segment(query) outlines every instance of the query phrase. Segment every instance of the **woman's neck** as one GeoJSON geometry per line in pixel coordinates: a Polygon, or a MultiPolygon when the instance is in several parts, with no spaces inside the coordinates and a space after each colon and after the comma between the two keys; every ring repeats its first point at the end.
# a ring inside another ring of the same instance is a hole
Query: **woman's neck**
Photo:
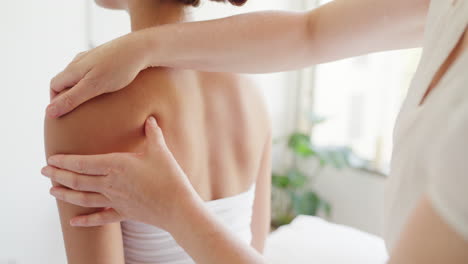
{"type": "Polygon", "coordinates": [[[132,31],[136,31],[142,29],[154,26],[166,24],[183,22],[188,18],[186,12],[186,6],[182,4],[176,0],[128,0],[128,11],[130,15],[131,23],[131,27],[132,31]]]}

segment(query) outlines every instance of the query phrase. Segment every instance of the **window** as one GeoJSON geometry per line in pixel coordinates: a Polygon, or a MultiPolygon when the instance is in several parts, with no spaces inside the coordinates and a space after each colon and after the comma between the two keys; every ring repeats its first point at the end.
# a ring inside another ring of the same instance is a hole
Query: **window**
{"type": "Polygon", "coordinates": [[[359,156],[372,162],[374,168],[385,173],[388,173],[392,147],[392,135],[394,123],[400,107],[415,71],[420,55],[420,49],[384,52],[338,61],[317,66],[315,72],[313,110],[316,114],[324,117],[328,120],[315,128],[313,132],[313,137],[316,143],[322,145],[345,145],[351,147],[359,156]]]}
{"type": "MultiPolygon", "coordinates": [[[[311,128],[308,122],[310,112],[327,120],[314,127],[312,131],[312,137],[315,144],[329,146],[350,146],[358,156],[371,162],[371,169],[388,174],[393,143],[392,138],[394,124],[400,108],[415,72],[421,53],[421,49],[410,49],[376,53],[342,60],[312,67],[301,72],[299,94],[297,101],[297,112],[301,114],[296,125],[303,131],[311,128]]],[[[330,2],[332,0],[316,0],[321,5],[330,2]]]]}

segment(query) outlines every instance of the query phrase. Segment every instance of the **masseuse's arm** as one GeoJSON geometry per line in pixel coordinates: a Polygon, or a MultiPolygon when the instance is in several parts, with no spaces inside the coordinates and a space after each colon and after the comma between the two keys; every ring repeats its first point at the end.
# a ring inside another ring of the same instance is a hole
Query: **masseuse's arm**
{"type": "Polygon", "coordinates": [[[168,229],[172,236],[176,239],[177,243],[183,247],[185,251],[189,253],[196,263],[213,264],[223,263],[228,264],[261,264],[266,262],[262,256],[250,246],[242,242],[221,223],[217,221],[215,216],[209,212],[200,200],[194,197],[196,201],[184,203],[177,213],[181,215],[173,222],[173,227],[168,229]]]}
{"type": "Polygon", "coordinates": [[[210,71],[224,71],[248,73],[272,72],[296,69],[311,65],[377,51],[415,47],[421,45],[429,0],[336,0],[308,12],[258,12],[209,21],[164,25],[129,34],[80,55],[61,73],[52,80],[51,87],[53,95],[68,87],[74,87],[52,102],[48,109],[48,114],[54,117],[67,113],[85,101],[100,94],[118,90],[129,84],[142,69],[153,66],[162,66],[210,71]]]}
{"type": "Polygon", "coordinates": [[[399,241],[391,254],[391,258],[388,264],[438,264],[442,263],[459,264],[464,264],[468,263],[468,241],[461,236],[447,221],[441,217],[440,213],[436,211],[430,199],[426,195],[417,205],[405,227],[399,241]]]}
{"type": "Polygon", "coordinates": [[[421,45],[426,14],[429,0],[336,0],[310,11],[297,13],[272,11],[240,15],[214,21],[190,23],[183,26],[171,25],[151,29],[154,34],[148,34],[153,52],[149,53],[151,65],[190,68],[209,71],[225,71],[245,73],[258,73],[282,71],[301,68],[307,66],[378,51],[415,47],[421,45]],[[187,39],[187,43],[180,39],[187,39]]]}

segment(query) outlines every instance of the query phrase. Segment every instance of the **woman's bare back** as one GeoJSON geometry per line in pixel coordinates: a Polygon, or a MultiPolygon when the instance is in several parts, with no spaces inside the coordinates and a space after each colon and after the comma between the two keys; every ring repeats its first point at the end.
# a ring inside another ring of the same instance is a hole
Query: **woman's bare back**
{"type": "Polygon", "coordinates": [[[82,105],[71,113],[57,120],[46,119],[46,146],[48,155],[58,153],[95,154],[115,152],[139,152],[144,142],[144,122],[149,115],[155,115],[163,131],[168,146],[188,176],[193,186],[204,200],[211,200],[233,195],[246,190],[255,180],[259,170],[264,147],[269,133],[269,124],[265,108],[259,93],[246,78],[231,74],[219,73],[204,73],[187,70],[176,70],[165,68],[153,68],[144,71],[125,89],[115,93],[102,95],[82,105]]]}
{"type": "MultiPolygon", "coordinates": [[[[270,144],[269,123],[265,109],[260,96],[248,80],[232,74],[204,73],[186,70],[176,70],[164,68],[151,68],[140,73],[128,87],[118,92],[102,95],[83,104],[67,115],[58,119],[45,118],[45,143],[47,157],[54,154],[98,154],[116,152],[140,152],[145,143],[144,124],[148,116],[152,115],[156,117],[170,149],[185,172],[195,189],[204,200],[211,200],[234,195],[246,191],[253,183],[257,181],[251,226],[252,230],[252,245],[261,252],[269,228],[270,202],[270,144]]],[[[82,229],[71,227],[67,222],[74,216],[91,213],[101,210],[100,208],[84,208],[59,201],[58,204],[67,255],[69,263],[124,263],[121,224],[110,224],[100,227],[82,229]]]]}

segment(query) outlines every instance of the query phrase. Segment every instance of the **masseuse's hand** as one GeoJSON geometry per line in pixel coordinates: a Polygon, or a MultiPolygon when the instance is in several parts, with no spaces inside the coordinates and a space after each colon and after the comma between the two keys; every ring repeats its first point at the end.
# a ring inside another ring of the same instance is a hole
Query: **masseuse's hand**
{"type": "Polygon", "coordinates": [[[74,217],[70,222],[72,226],[95,226],[130,219],[158,226],[167,230],[176,217],[174,214],[181,202],[185,202],[195,193],[186,176],[176,161],[166,145],[162,132],[154,118],[150,117],[146,122],[145,128],[146,134],[146,149],[144,153],[118,153],[99,155],[61,155],[51,156],[48,160],[49,166],[44,167],[42,173],[46,176],[66,187],[55,187],[51,188],[51,194],[60,200],[85,207],[100,207],[107,208],[94,214],[74,217]]]}
{"type": "Polygon", "coordinates": [[[47,115],[54,118],[66,114],[88,100],[102,94],[117,91],[128,85],[137,75],[142,70],[148,67],[145,51],[145,41],[144,32],[135,32],[121,37],[91,50],[78,54],[70,64],[60,73],[53,78],[50,85],[52,102],[47,108],[47,115]],[[73,88],[61,93],[64,89],[73,88]]]}

